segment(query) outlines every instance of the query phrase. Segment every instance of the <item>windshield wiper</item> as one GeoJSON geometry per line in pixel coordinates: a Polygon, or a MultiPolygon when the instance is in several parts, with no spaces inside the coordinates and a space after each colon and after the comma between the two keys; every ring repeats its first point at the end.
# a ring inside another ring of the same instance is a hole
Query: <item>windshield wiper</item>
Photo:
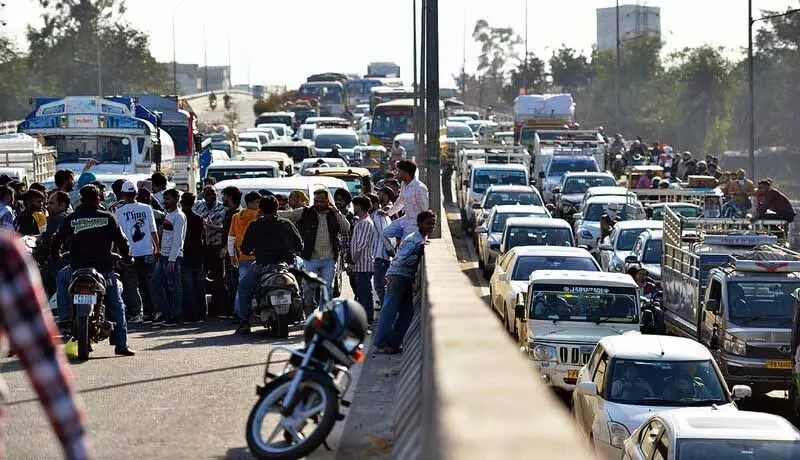
{"type": "Polygon", "coordinates": [[[629,318],[625,317],[605,316],[607,317],[599,317],[595,320],[595,324],[600,324],[609,322],[612,319],[627,319],[629,318]]]}

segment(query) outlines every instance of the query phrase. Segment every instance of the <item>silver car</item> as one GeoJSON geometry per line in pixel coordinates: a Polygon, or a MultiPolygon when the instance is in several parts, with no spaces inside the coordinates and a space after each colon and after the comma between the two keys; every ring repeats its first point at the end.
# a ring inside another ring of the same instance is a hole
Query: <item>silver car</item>
{"type": "Polygon", "coordinates": [[[638,237],[644,231],[650,229],[662,229],[664,222],[649,220],[634,220],[618,222],[615,226],[611,234],[604,239],[599,248],[600,264],[603,270],[609,272],[623,272],[625,268],[625,259],[629,256],[638,237]]]}
{"type": "Polygon", "coordinates": [[[482,226],[477,229],[479,267],[482,271],[483,275],[488,279],[494,271],[494,267],[500,252],[500,246],[507,219],[514,217],[551,217],[546,208],[541,206],[527,205],[499,205],[494,207],[482,226]]]}

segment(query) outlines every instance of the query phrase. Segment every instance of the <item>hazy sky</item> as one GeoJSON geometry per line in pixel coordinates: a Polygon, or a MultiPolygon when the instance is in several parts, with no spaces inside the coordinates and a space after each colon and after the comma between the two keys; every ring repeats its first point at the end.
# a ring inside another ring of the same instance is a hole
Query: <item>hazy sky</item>
{"type": "MultiPolygon", "coordinates": [[[[403,76],[408,82],[412,77],[412,0],[128,0],[127,21],[150,34],[152,52],[159,61],[172,61],[172,18],[175,17],[177,61],[203,64],[204,34],[207,38],[208,65],[225,65],[230,58],[233,83],[287,84],[294,88],[312,73],[330,71],[365,73],[368,62],[376,60],[393,60],[401,66],[403,76]]],[[[735,55],[747,43],[747,0],[651,0],[640,4],[661,7],[662,35],[668,50],[703,44],[721,45],[735,55]]],[[[528,0],[528,31],[529,49],[546,58],[561,44],[588,51],[596,40],[596,8],[614,6],[614,0],[528,0]]],[[[493,26],[509,26],[524,36],[525,23],[524,0],[439,0],[440,30],[439,36],[441,85],[453,86],[452,76],[460,71],[464,50],[464,23],[469,35],[476,20],[484,18],[493,26]]],[[[4,0],[7,4],[5,15],[7,32],[22,44],[26,24],[37,24],[39,13],[33,0],[4,0]]],[[[798,6],[798,0],[753,0],[755,10],[772,9],[782,10],[789,6],[798,6]]],[[[466,50],[466,70],[474,69],[479,49],[468,35],[466,50]]]]}

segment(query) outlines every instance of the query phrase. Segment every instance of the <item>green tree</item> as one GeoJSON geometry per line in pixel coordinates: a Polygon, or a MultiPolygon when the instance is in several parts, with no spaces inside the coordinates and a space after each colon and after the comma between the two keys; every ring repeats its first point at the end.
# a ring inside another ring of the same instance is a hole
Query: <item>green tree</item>
{"type": "Polygon", "coordinates": [[[562,87],[565,92],[574,93],[580,89],[586,87],[592,75],[592,67],[588,57],[577,51],[564,45],[551,55],[549,62],[551,73],[554,85],[562,87]]]}
{"type": "Polygon", "coordinates": [[[513,68],[515,64],[521,62],[516,48],[522,43],[521,37],[513,32],[513,28],[503,27],[499,28],[491,27],[486,20],[481,19],[477,21],[473,30],[472,38],[481,46],[481,52],[478,58],[478,65],[477,70],[479,75],[480,103],[492,104],[500,100],[506,91],[507,75],[513,68]]]}
{"type": "Polygon", "coordinates": [[[504,92],[504,100],[511,101],[518,96],[520,88],[525,88],[527,93],[544,93],[548,85],[546,78],[545,62],[541,59],[531,52],[528,56],[527,60],[520,60],[518,66],[509,72],[510,83],[506,88],[504,92]]]}
{"type": "Polygon", "coordinates": [[[28,79],[28,73],[24,56],[16,49],[10,41],[4,38],[0,38],[0,83],[0,120],[8,120],[17,119],[24,115],[27,108],[26,83],[28,79]]]}

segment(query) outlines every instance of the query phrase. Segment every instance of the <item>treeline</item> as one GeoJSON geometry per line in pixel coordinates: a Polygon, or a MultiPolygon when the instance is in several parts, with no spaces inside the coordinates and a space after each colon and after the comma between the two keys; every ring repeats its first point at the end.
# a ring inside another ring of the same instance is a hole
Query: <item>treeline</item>
{"type": "Polygon", "coordinates": [[[142,92],[171,93],[171,77],[166,69],[158,64],[150,53],[148,37],[122,20],[125,10],[125,0],[30,0],[43,10],[43,27],[29,27],[26,33],[27,52],[20,51],[23,47],[6,39],[0,39],[0,120],[20,119],[30,110],[29,98],[38,95],[56,96],[67,95],[97,95],[101,79],[103,95],[142,92]]]}

